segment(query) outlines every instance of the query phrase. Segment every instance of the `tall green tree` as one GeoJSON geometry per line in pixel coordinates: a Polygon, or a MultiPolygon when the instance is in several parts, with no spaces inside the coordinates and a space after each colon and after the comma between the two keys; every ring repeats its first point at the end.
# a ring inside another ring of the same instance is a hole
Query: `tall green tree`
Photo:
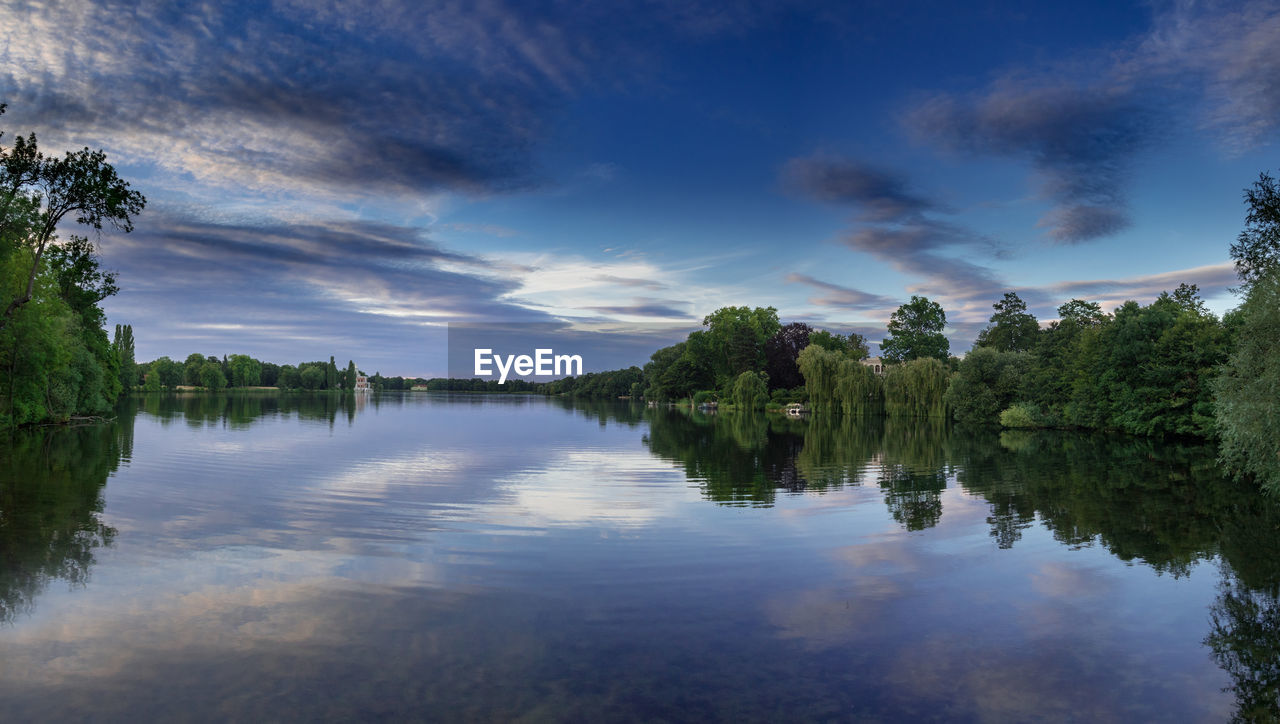
{"type": "Polygon", "coordinates": [[[184,373],[184,384],[191,386],[202,386],[200,377],[202,365],[207,361],[205,356],[198,353],[192,353],[186,359],[183,365],[184,373]]]}
{"type": "Polygon", "coordinates": [[[236,387],[247,387],[259,385],[261,370],[261,364],[250,356],[237,354],[230,356],[227,367],[230,371],[230,385],[236,387]]]}
{"type": "Polygon", "coordinates": [[[46,157],[39,149],[33,132],[25,138],[18,136],[10,149],[0,148],[0,234],[6,234],[15,228],[23,228],[19,244],[29,252],[25,259],[18,260],[25,268],[25,285],[8,299],[0,315],[0,329],[8,324],[17,310],[32,301],[45,253],[56,244],[58,226],[68,217],[95,230],[101,230],[105,224],[125,232],[132,231],[132,217],[144,210],[145,198],[119,177],[101,150],[91,151],[88,147],[76,152],[68,152],[62,157],[46,157]]]}
{"type": "Polygon", "coordinates": [[[980,347],[990,347],[1003,352],[1029,351],[1034,345],[1039,328],[1038,320],[1028,312],[1025,302],[1014,292],[1006,292],[1002,300],[993,304],[995,312],[990,319],[990,325],[979,333],[975,346],[980,347]]]}
{"type": "Polygon", "coordinates": [[[137,376],[134,339],[131,325],[124,325],[116,324],[115,333],[112,343],[112,350],[117,359],[119,380],[123,391],[128,391],[137,385],[137,376]]]}
{"type": "Polygon", "coordinates": [[[913,295],[909,302],[899,307],[892,315],[888,325],[888,335],[881,344],[882,355],[887,361],[897,363],[926,358],[933,358],[945,361],[949,354],[949,342],[943,332],[946,325],[946,316],[942,306],[925,297],[913,295]]]}
{"type": "Polygon", "coordinates": [[[120,359],[103,327],[106,318],[98,303],[118,290],[113,275],[101,270],[93,244],[87,237],[75,235],[64,241],[58,237],[59,225],[73,220],[97,231],[106,225],[128,232],[132,217],[142,210],[145,200],[118,177],[101,152],[85,150],[60,157],[45,156],[38,148],[34,135],[16,138],[11,146],[0,145],[0,373],[0,427],[68,418],[75,414],[101,414],[110,409],[122,387],[120,359]]]}
{"type": "Polygon", "coordinates": [[[333,390],[337,389],[338,383],[338,373],[334,357],[332,355],[325,370],[325,378],[324,389],[333,390]]]}
{"type": "Polygon", "coordinates": [[[1280,270],[1253,277],[1244,303],[1239,310],[1240,322],[1235,349],[1213,385],[1216,423],[1221,439],[1220,454],[1223,462],[1237,472],[1253,477],[1274,494],[1280,494],[1280,425],[1280,270]]]}
{"type": "Polygon", "coordinates": [[[357,370],[353,361],[349,360],[348,366],[346,369],[346,373],[343,379],[343,389],[347,391],[354,391],[356,384],[357,370]]]}
{"type": "Polygon", "coordinates": [[[1230,247],[1230,253],[1235,262],[1236,270],[1246,288],[1280,266],[1280,185],[1269,173],[1263,172],[1255,183],[1244,191],[1247,208],[1245,229],[1241,231],[1235,244],[1230,247]]]}
{"type": "Polygon", "coordinates": [[[781,328],[775,307],[753,308],[743,306],[720,308],[705,317],[703,323],[707,328],[704,335],[706,360],[710,365],[717,388],[726,388],[741,372],[763,370],[765,366],[765,342],[781,328]]]}

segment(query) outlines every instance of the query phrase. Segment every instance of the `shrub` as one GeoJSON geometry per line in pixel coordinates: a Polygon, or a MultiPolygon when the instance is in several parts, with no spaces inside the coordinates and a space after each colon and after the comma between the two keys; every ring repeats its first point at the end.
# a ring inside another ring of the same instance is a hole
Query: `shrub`
{"type": "Polygon", "coordinates": [[[1017,403],[1002,411],[999,418],[1001,426],[1011,428],[1034,428],[1040,426],[1040,416],[1036,406],[1026,403],[1017,403]]]}

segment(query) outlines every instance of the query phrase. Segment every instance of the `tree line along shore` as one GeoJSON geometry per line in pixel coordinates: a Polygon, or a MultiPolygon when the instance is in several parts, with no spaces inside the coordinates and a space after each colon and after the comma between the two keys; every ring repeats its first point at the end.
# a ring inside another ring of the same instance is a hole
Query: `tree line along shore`
{"type": "MultiPolygon", "coordinates": [[[[655,351],[646,365],[546,382],[453,380],[371,376],[372,388],[518,392],[717,405],[750,411],[801,402],[815,414],[944,418],[1010,427],[1076,427],[1154,436],[1192,436],[1217,441],[1223,463],[1280,491],[1280,258],[1280,185],[1265,172],[1245,192],[1245,226],[1229,249],[1240,278],[1241,305],[1221,317],[1207,310],[1196,286],[1183,284],[1144,306],[1130,300],[1109,313],[1093,302],[1073,298],[1058,307],[1058,318],[1043,326],[1012,290],[994,303],[990,323],[962,359],[950,355],[944,308],[924,296],[914,296],[891,316],[877,367],[866,363],[870,347],[860,334],[843,335],[797,322],[781,325],[775,308],[725,307],[705,316],[702,328],[677,344],[655,351]]],[[[135,362],[133,327],[119,324],[109,339],[100,302],[118,292],[115,275],[100,268],[94,242],[86,235],[59,235],[72,222],[94,234],[106,226],[127,234],[147,200],[114,172],[103,152],[86,148],[58,156],[40,152],[34,133],[7,143],[0,132],[0,429],[109,414],[122,391],[134,390],[255,388],[351,391],[361,373],[352,361],[340,369],[335,360],[279,365],[239,354],[135,362]]]]}

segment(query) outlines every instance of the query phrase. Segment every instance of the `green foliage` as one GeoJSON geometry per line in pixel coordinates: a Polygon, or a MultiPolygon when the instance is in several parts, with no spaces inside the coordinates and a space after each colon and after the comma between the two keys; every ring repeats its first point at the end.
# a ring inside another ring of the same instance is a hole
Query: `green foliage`
{"type": "Polygon", "coordinates": [[[211,391],[217,391],[226,387],[227,381],[220,365],[213,362],[205,362],[201,368],[200,375],[201,385],[211,391]]]}
{"type": "Polygon", "coordinates": [[[959,364],[957,372],[952,378],[945,396],[946,403],[957,421],[981,424],[996,424],[1002,411],[1017,399],[1023,387],[1023,379],[1030,360],[1028,354],[1023,352],[999,351],[994,347],[974,347],[959,364]]]}
{"type": "Polygon", "coordinates": [[[119,329],[114,346],[103,327],[105,316],[98,303],[117,291],[113,275],[101,270],[93,245],[86,237],[73,235],[64,243],[56,236],[60,223],[67,218],[94,229],[101,229],[104,223],[125,231],[131,230],[131,217],[141,211],[145,200],[118,177],[101,152],[87,149],[58,158],[41,154],[33,134],[0,151],[0,428],[23,424],[67,420],[70,416],[108,413],[122,389],[136,384],[132,353],[132,330],[119,329]]]}
{"type": "Polygon", "coordinates": [[[1026,311],[1026,305],[1015,292],[1006,292],[1002,300],[993,304],[995,312],[990,319],[991,325],[981,331],[975,343],[975,347],[989,347],[1001,352],[1018,351],[1028,351],[1034,346],[1039,328],[1036,318],[1026,311]]]}
{"type": "Polygon", "coordinates": [[[941,360],[931,357],[925,357],[889,367],[884,375],[885,407],[887,414],[892,417],[946,417],[945,395],[949,382],[950,373],[947,367],[941,360]]]}
{"type": "Polygon", "coordinates": [[[150,363],[150,370],[158,385],[167,389],[174,389],[184,381],[184,370],[182,366],[166,357],[162,357],[150,363]]]}
{"type": "Polygon", "coordinates": [[[999,422],[1001,426],[1009,428],[1032,428],[1039,427],[1040,414],[1037,408],[1029,403],[1018,403],[1007,408],[999,414],[999,422]]]}
{"type": "Polygon", "coordinates": [[[1254,477],[1272,493],[1280,493],[1280,354],[1280,271],[1256,277],[1240,310],[1240,326],[1237,345],[1213,386],[1217,425],[1221,436],[1220,455],[1223,462],[1234,470],[1254,477]]]}
{"type": "Polygon", "coordinates": [[[718,401],[718,396],[716,392],[708,390],[702,390],[693,394],[691,401],[693,405],[701,405],[705,403],[714,402],[718,401]]]}
{"type": "Polygon", "coordinates": [[[734,382],[732,392],[732,400],[739,410],[755,410],[762,409],[768,399],[768,388],[766,375],[761,372],[752,372],[748,371],[740,374],[734,382]]]}
{"type": "Polygon", "coordinates": [[[349,360],[348,366],[343,377],[342,384],[342,388],[347,391],[354,391],[356,384],[357,370],[353,361],[349,360]]]}
{"type": "Polygon", "coordinates": [[[827,350],[817,344],[812,344],[801,352],[797,360],[798,367],[805,381],[805,386],[810,402],[810,407],[814,412],[827,413],[840,413],[835,391],[838,365],[844,359],[840,353],[827,350]]]}
{"type": "Polygon", "coordinates": [[[946,314],[941,306],[925,297],[913,296],[909,302],[901,306],[892,314],[888,327],[888,335],[881,344],[882,356],[885,360],[894,363],[904,362],[925,358],[934,358],[945,361],[949,354],[949,342],[943,332],[946,325],[946,314]]]}
{"type": "Polygon", "coordinates": [[[742,372],[763,370],[766,362],[765,353],[766,341],[781,329],[775,307],[751,308],[743,307],[721,307],[705,317],[702,324],[707,327],[699,343],[694,345],[701,359],[709,366],[715,386],[719,388],[728,387],[742,372]]]}
{"type": "Polygon", "coordinates": [[[237,354],[229,356],[228,363],[228,368],[230,372],[230,385],[236,387],[249,387],[259,385],[262,366],[260,362],[246,355],[237,354]]]}
{"type": "Polygon", "coordinates": [[[1230,247],[1230,253],[1235,262],[1235,267],[1246,288],[1280,268],[1280,186],[1273,177],[1263,171],[1257,182],[1245,190],[1245,201],[1248,207],[1246,218],[1246,227],[1239,235],[1236,243],[1230,247]]]}
{"type": "Polygon", "coordinates": [[[838,362],[835,367],[834,396],[843,414],[854,416],[875,415],[884,414],[884,381],[882,376],[876,374],[871,367],[853,359],[845,359],[838,362]]]}
{"type": "Polygon", "coordinates": [[[866,359],[869,355],[869,348],[865,337],[856,333],[851,333],[847,335],[842,335],[825,330],[817,330],[809,335],[809,344],[817,345],[829,351],[838,352],[851,359],[856,360],[866,359]]]}
{"type": "Polygon", "coordinates": [[[277,386],[283,389],[296,389],[301,387],[301,380],[297,368],[292,365],[287,365],[280,366],[280,371],[277,380],[277,386]]]}
{"type": "Polygon", "coordinates": [[[118,368],[118,374],[122,391],[130,391],[137,383],[137,366],[135,360],[134,340],[131,325],[121,325],[117,324],[112,342],[112,353],[116,357],[118,368]]]}
{"type": "Polygon", "coordinates": [[[325,383],[325,373],[324,368],[313,365],[302,369],[300,373],[300,385],[302,389],[309,390],[315,390],[322,389],[325,383]]]}

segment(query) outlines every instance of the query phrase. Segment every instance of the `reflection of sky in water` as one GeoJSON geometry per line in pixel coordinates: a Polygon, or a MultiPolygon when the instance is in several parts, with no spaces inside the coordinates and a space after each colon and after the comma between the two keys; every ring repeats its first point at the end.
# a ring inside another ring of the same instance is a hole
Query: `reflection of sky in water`
{"type": "Polygon", "coordinates": [[[0,705],[15,716],[47,718],[96,712],[103,717],[361,718],[391,716],[503,719],[615,718],[760,719],[876,716],[949,719],[1216,720],[1232,711],[1227,679],[1202,645],[1221,574],[1212,560],[1195,563],[1179,578],[1115,557],[1102,545],[1063,545],[1042,525],[1027,526],[1014,546],[1000,550],[991,536],[992,505],[947,477],[937,524],[917,531],[892,516],[876,462],[861,466],[861,484],[775,497],[771,506],[713,505],[678,464],[645,449],[648,425],[607,421],[545,402],[488,398],[455,402],[419,396],[403,404],[366,405],[351,422],[340,413],[332,425],[283,413],[266,415],[245,426],[138,415],[131,458],[106,484],[103,522],[119,530],[113,546],[98,550],[89,583],[80,589],[54,584],[37,599],[34,611],[0,630],[0,705]]]}

